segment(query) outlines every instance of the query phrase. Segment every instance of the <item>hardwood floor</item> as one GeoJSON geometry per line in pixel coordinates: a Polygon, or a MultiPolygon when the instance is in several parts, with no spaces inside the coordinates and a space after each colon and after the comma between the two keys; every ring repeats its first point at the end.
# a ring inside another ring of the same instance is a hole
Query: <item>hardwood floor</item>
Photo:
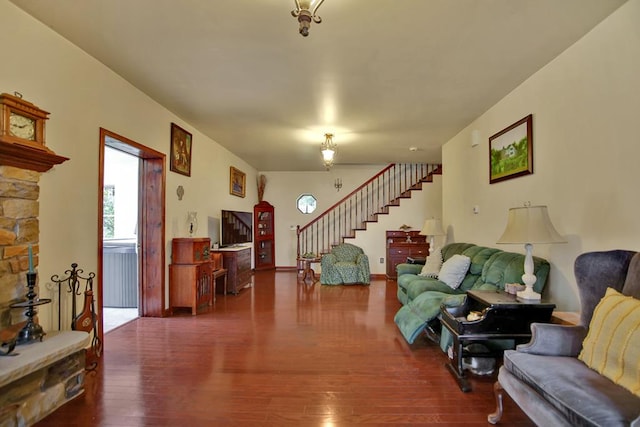
{"type": "MultiPolygon", "coordinates": [[[[105,337],[104,353],[99,371],[87,374],[85,394],[66,405],[36,425],[45,426],[348,426],[356,425],[383,426],[487,426],[487,416],[495,407],[492,389],[494,378],[473,378],[473,392],[462,393],[444,365],[446,358],[437,345],[422,339],[410,346],[403,340],[392,319],[399,306],[395,281],[373,280],[370,286],[325,286],[297,283],[295,272],[266,272],[255,273],[253,286],[237,295],[217,296],[216,305],[195,317],[186,312],[167,318],[139,318],[108,333],[105,337]]],[[[507,398],[502,426],[531,426],[535,425],[507,398]]]]}

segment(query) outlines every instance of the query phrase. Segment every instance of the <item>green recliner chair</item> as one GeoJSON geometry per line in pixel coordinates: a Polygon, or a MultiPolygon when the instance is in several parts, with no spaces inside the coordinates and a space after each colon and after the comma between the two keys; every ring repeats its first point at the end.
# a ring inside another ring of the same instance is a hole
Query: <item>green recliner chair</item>
{"type": "Polygon", "coordinates": [[[368,257],[361,248],[352,244],[344,243],[334,247],[329,254],[323,255],[321,261],[321,268],[320,283],[324,285],[359,284],[369,285],[370,281],[370,269],[368,257]]]}

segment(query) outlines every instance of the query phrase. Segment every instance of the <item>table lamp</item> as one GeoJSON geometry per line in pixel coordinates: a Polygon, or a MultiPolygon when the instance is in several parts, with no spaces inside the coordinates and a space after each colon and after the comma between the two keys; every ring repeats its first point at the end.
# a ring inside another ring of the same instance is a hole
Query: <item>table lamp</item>
{"type": "Polygon", "coordinates": [[[535,300],[541,300],[541,295],[533,290],[536,279],[532,254],[533,244],[567,243],[556,230],[550,220],[546,206],[529,206],[528,204],[523,207],[513,208],[509,209],[507,226],[503,234],[497,242],[499,244],[513,244],[524,243],[526,252],[524,267],[524,272],[522,279],[526,287],[525,290],[517,292],[517,296],[524,299],[535,300]]]}
{"type": "Polygon", "coordinates": [[[419,233],[421,235],[429,236],[430,239],[429,244],[429,255],[431,255],[433,251],[434,243],[434,237],[444,235],[446,234],[442,227],[441,221],[434,218],[426,220],[422,229],[419,233]]]}

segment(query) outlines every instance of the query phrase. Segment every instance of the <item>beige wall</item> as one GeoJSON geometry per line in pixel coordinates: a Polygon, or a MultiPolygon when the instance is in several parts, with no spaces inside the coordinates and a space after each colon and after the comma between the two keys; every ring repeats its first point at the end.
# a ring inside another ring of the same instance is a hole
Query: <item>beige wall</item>
{"type": "MultiPolygon", "coordinates": [[[[10,52],[4,56],[0,70],[0,92],[21,92],[25,99],[50,112],[46,137],[47,145],[58,154],[71,159],[40,176],[40,252],[38,269],[41,288],[53,274],[63,274],[74,261],[87,272],[97,270],[97,241],[98,169],[99,127],[105,128],[168,155],[171,121],[193,133],[192,175],[188,177],[168,171],[167,163],[166,248],[170,247],[170,238],[186,236],[186,211],[197,211],[200,220],[198,235],[207,236],[207,216],[220,216],[220,209],[251,210],[257,201],[256,170],[161,106],[97,61],[7,1],[0,0],[0,26],[11,41],[10,52]],[[247,174],[247,197],[239,198],[229,194],[229,166],[235,166],[247,174]],[[183,200],[179,202],[175,190],[181,184],[185,191],[183,200]]],[[[45,329],[54,324],[50,305],[40,309],[40,318],[45,329]]],[[[167,249],[167,264],[170,253],[167,249]]]]}
{"type": "MultiPolygon", "coordinates": [[[[364,182],[384,169],[387,165],[368,165],[343,167],[336,164],[330,171],[320,172],[264,172],[267,182],[264,199],[275,206],[276,250],[276,267],[292,267],[296,265],[297,225],[304,226],[333,205],[364,182]],[[306,193],[313,194],[318,201],[317,210],[312,214],[306,215],[299,212],[296,208],[295,202],[300,195],[306,193]],[[339,193],[334,186],[335,178],[341,178],[343,186],[339,193]]],[[[385,264],[379,262],[379,257],[385,257],[385,230],[396,230],[402,224],[409,224],[415,229],[420,229],[426,218],[434,217],[441,218],[441,180],[437,175],[433,183],[423,184],[423,191],[415,191],[410,199],[402,199],[400,207],[392,207],[391,215],[380,215],[378,223],[368,223],[366,231],[358,231],[355,239],[346,240],[364,248],[371,261],[371,273],[376,274],[385,274],[385,264]]]]}
{"type": "MultiPolygon", "coordinates": [[[[552,265],[547,294],[562,310],[579,310],[579,302],[573,271],[573,263],[577,255],[586,251],[620,249],[640,250],[640,223],[637,216],[640,211],[640,195],[637,186],[640,181],[640,136],[637,128],[640,108],[640,0],[631,0],[585,36],[477,119],[443,147],[443,221],[449,226],[450,240],[493,246],[504,230],[508,208],[521,205],[525,202],[547,205],[552,220],[558,231],[569,241],[565,244],[534,246],[534,254],[547,258],[552,265]],[[534,174],[490,185],[488,174],[488,137],[524,117],[533,113],[534,174]],[[475,149],[470,146],[472,130],[479,130],[482,142],[475,149]],[[472,205],[480,205],[479,215],[472,214],[472,205]]],[[[523,246],[505,245],[503,249],[524,252],[523,246]]]]}

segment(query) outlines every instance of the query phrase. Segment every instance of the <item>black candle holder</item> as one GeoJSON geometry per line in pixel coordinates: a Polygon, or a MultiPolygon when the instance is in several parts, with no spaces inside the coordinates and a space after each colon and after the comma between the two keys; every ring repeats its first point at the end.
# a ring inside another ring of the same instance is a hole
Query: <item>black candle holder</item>
{"type": "Polygon", "coordinates": [[[10,308],[26,308],[25,315],[27,318],[27,323],[19,332],[16,339],[17,344],[23,344],[30,343],[37,340],[41,341],[46,334],[43,329],[39,324],[35,323],[34,318],[37,313],[37,306],[46,304],[51,302],[51,299],[38,299],[35,289],[37,273],[33,272],[26,273],[28,291],[26,295],[27,301],[12,304],[10,308]]]}

